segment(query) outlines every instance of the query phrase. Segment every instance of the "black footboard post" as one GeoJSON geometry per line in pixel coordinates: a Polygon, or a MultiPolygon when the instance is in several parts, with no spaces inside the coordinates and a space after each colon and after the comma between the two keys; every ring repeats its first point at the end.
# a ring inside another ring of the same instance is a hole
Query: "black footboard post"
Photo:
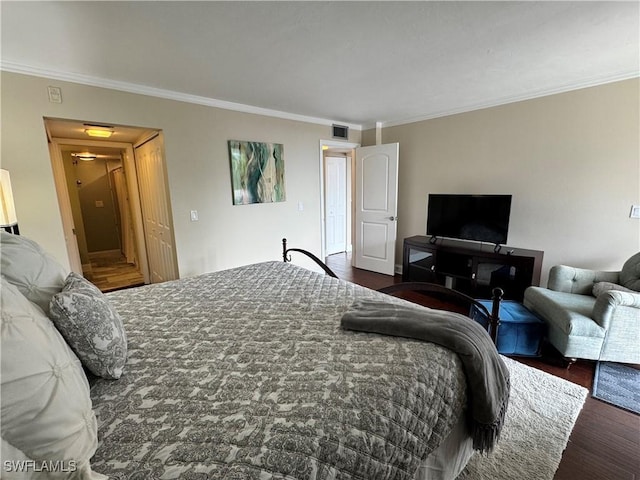
{"type": "Polygon", "coordinates": [[[500,322],[499,312],[500,308],[500,304],[502,300],[504,293],[502,289],[497,287],[492,290],[492,307],[491,314],[489,320],[489,333],[491,338],[495,344],[497,340],[497,335],[500,322]]]}
{"type": "Polygon", "coordinates": [[[293,248],[287,248],[287,242],[286,238],[282,238],[283,254],[283,260],[286,264],[291,261],[291,256],[290,258],[289,252],[298,252],[303,254],[310,258],[318,265],[330,276],[334,278],[339,278],[328,266],[312,253],[308,251],[303,249],[293,248]]]}

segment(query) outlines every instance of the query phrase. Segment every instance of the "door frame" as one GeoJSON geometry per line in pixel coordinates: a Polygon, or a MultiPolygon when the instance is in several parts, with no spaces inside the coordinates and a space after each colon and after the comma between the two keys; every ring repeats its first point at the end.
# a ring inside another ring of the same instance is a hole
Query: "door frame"
{"type": "MultiPolygon", "coordinates": [[[[321,236],[321,258],[323,262],[326,257],[326,251],[325,200],[325,172],[324,151],[323,147],[331,148],[352,149],[351,161],[351,165],[346,166],[353,172],[355,157],[355,148],[360,147],[360,143],[343,142],[332,140],[320,140],[319,145],[320,193],[320,214],[321,236]]],[[[348,207],[353,222],[353,207],[354,195],[353,174],[349,180],[351,184],[351,197],[346,199],[351,203],[348,207]]],[[[348,242],[353,246],[353,228],[351,228],[351,238],[348,242]]]]}
{"type": "Polygon", "coordinates": [[[139,260],[139,267],[146,285],[150,282],[149,268],[143,228],[137,176],[135,166],[133,145],[128,143],[104,141],[69,139],[61,138],[51,138],[50,154],[55,185],[57,193],[63,228],[71,270],[82,275],[82,264],[75,234],[70,198],[68,192],[61,148],[66,145],[93,147],[105,147],[123,150],[123,166],[126,176],[136,244],[139,260]]]}

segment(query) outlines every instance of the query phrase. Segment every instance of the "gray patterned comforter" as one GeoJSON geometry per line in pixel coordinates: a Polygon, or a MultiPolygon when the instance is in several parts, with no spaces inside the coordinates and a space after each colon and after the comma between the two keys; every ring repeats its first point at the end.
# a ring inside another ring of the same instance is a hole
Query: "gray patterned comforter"
{"type": "Polygon", "coordinates": [[[99,425],[99,447],[92,461],[93,469],[116,479],[362,479],[411,479],[418,465],[447,435],[466,407],[465,378],[457,355],[434,344],[400,338],[344,331],[339,327],[342,314],[355,298],[386,298],[394,302],[404,302],[367,289],[282,262],[270,262],[108,294],[124,321],[129,343],[129,354],[123,376],[117,381],[98,379],[90,390],[99,425]]]}

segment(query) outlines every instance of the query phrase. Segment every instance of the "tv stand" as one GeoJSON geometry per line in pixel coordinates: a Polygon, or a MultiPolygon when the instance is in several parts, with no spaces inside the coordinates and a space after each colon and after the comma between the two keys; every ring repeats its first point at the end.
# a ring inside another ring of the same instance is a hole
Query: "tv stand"
{"type": "Polygon", "coordinates": [[[499,287],[504,290],[504,298],[522,302],[525,288],[532,285],[539,286],[543,256],[543,251],[507,247],[505,254],[499,245],[484,244],[439,238],[437,243],[427,236],[413,236],[405,239],[403,247],[403,281],[424,281],[448,286],[475,298],[490,299],[492,288],[499,287]]]}

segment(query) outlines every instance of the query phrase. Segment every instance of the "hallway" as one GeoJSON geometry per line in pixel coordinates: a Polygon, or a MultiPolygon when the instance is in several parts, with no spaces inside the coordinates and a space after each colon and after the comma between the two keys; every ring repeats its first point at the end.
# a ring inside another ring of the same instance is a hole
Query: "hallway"
{"type": "Polygon", "coordinates": [[[89,254],[91,263],[89,269],[83,271],[84,277],[99,288],[103,292],[107,292],[135,286],[139,286],[144,284],[144,278],[136,266],[132,264],[127,263],[123,255],[118,251],[111,251],[109,252],[98,252],[89,254]]]}

